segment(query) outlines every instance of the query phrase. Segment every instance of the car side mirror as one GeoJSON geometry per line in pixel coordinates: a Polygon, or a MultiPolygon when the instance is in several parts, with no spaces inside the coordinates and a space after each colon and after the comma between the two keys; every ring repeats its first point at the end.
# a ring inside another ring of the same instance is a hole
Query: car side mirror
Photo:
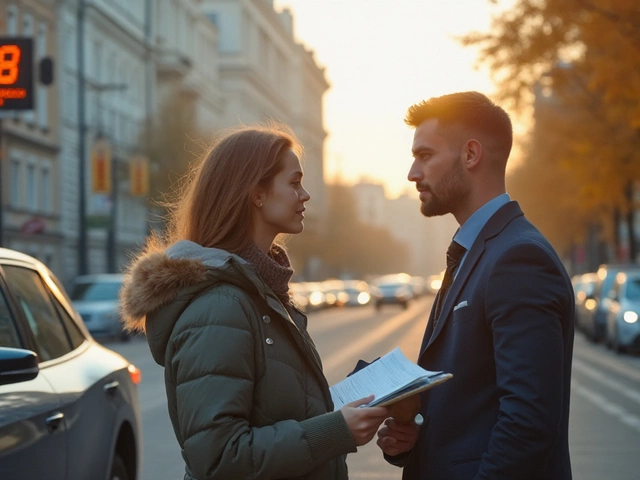
{"type": "Polygon", "coordinates": [[[39,371],[38,359],[36,353],[28,350],[4,347],[0,347],[0,385],[4,385],[22,382],[32,380],[38,375],[39,371]]]}

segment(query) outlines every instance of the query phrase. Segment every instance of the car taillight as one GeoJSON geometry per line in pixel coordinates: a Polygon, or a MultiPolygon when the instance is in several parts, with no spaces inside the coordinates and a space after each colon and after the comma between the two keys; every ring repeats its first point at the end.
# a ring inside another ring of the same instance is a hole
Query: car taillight
{"type": "Polygon", "coordinates": [[[132,382],[137,385],[141,382],[141,371],[136,367],[132,364],[129,364],[128,369],[132,382]]]}

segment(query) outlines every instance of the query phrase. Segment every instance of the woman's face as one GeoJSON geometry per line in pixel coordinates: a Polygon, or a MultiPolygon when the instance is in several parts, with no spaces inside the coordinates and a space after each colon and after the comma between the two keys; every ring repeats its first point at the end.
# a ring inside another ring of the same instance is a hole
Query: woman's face
{"type": "Polygon", "coordinates": [[[255,232],[265,241],[270,238],[269,245],[278,234],[284,233],[291,234],[300,233],[303,229],[303,224],[305,204],[310,198],[309,193],[303,188],[302,183],[303,172],[297,155],[288,149],[283,158],[283,168],[274,178],[272,183],[267,191],[258,195],[257,202],[255,232]]]}

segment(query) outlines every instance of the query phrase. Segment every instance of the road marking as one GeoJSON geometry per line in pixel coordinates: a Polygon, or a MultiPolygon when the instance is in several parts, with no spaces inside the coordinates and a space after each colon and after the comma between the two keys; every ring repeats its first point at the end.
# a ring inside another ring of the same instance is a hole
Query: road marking
{"type": "Polygon", "coordinates": [[[584,349],[588,355],[574,355],[574,358],[581,357],[582,359],[591,363],[598,363],[602,366],[627,377],[630,379],[640,383],[640,372],[636,371],[633,366],[621,362],[621,359],[606,358],[602,353],[597,351],[594,347],[588,350],[585,346],[584,349]]]}
{"type": "Polygon", "coordinates": [[[573,361],[573,367],[585,375],[607,387],[632,400],[639,404],[640,404],[640,391],[636,390],[608,377],[603,373],[589,366],[581,360],[575,359],[573,361]]]}
{"type": "Polygon", "coordinates": [[[384,321],[384,323],[367,335],[359,338],[352,343],[347,347],[339,350],[325,360],[323,360],[324,370],[328,372],[340,366],[344,366],[345,362],[351,358],[356,357],[383,339],[388,335],[423,313],[426,302],[422,301],[415,304],[416,306],[384,321]]]}
{"type": "Polygon", "coordinates": [[[575,381],[572,381],[572,390],[585,398],[591,402],[606,413],[614,417],[624,424],[639,432],[640,432],[640,417],[627,411],[622,407],[610,401],[603,396],[583,386],[579,383],[575,381]]]}

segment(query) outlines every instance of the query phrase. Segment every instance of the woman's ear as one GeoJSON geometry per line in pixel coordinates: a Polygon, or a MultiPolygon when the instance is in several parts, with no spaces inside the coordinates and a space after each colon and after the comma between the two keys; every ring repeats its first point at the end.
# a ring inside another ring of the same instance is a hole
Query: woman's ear
{"type": "Polygon", "coordinates": [[[256,189],[253,194],[252,199],[253,204],[257,207],[260,208],[263,206],[265,194],[264,193],[257,189],[256,189]]]}

